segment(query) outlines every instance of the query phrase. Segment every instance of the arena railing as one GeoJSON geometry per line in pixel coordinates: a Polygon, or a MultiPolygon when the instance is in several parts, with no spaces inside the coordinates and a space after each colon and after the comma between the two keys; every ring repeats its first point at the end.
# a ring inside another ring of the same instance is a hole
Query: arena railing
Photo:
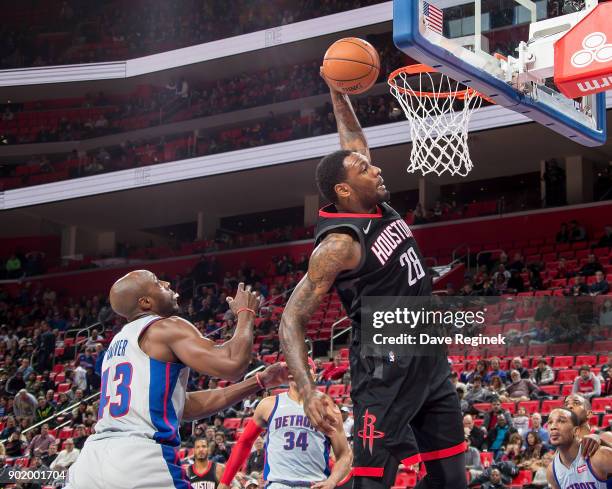
{"type": "Polygon", "coordinates": [[[469,271],[471,268],[471,250],[468,243],[463,243],[452,250],[452,263],[466,259],[466,266],[469,271]],[[463,250],[467,252],[460,255],[459,252],[463,250]]]}
{"type": "Polygon", "coordinates": [[[351,326],[350,325],[344,329],[335,334],[334,333],[334,329],[342,323],[348,320],[350,321],[348,316],[344,316],[344,317],[340,319],[333,323],[331,327],[330,348],[330,354],[333,354],[335,340],[351,330],[351,326]]]}
{"type": "Polygon", "coordinates": [[[505,253],[505,250],[501,249],[490,249],[486,250],[482,250],[476,254],[476,269],[478,268],[479,260],[481,256],[481,255],[489,253],[489,254],[498,253],[505,253]]]}

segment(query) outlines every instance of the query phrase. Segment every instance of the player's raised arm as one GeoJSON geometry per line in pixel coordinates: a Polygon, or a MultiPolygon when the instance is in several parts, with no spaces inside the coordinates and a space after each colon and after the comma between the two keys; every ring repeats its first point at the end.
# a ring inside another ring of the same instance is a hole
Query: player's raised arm
{"type": "Polygon", "coordinates": [[[335,90],[330,85],[330,91],[336,123],[342,149],[356,152],[365,156],[371,161],[370,153],[366,138],[347,94],[343,94],[335,90]]]}
{"type": "Polygon", "coordinates": [[[601,447],[590,459],[591,466],[594,473],[598,479],[603,480],[607,480],[612,472],[612,449],[605,447],[601,447]]]}
{"type": "Polygon", "coordinates": [[[264,389],[276,387],[287,383],[287,367],[285,363],[278,363],[269,366],[262,372],[242,382],[223,388],[209,390],[205,390],[187,393],[183,416],[183,420],[188,421],[202,419],[227,408],[246,398],[252,394],[264,389]]]}
{"type": "Polygon", "coordinates": [[[325,237],[314,251],[310,259],[307,273],[296,287],[289,300],[282,315],[279,333],[282,348],[290,371],[304,400],[304,410],[315,428],[327,434],[333,432],[333,425],[337,409],[334,402],[327,396],[315,389],[314,382],[306,364],[307,353],[305,343],[305,327],[311,316],[318,308],[325,295],[329,292],[337,276],[343,271],[355,269],[361,260],[361,247],[349,234],[333,233],[325,237]]]}
{"type": "Polygon", "coordinates": [[[245,287],[240,283],[235,298],[228,298],[228,302],[232,310],[237,317],[237,324],[233,337],[222,345],[218,345],[202,336],[200,332],[189,322],[176,316],[163,319],[154,324],[142,337],[140,342],[142,349],[151,356],[168,361],[174,360],[165,358],[169,353],[186,365],[200,373],[231,380],[238,380],[242,376],[252,357],[253,331],[254,320],[259,306],[259,299],[249,286],[245,287]]]}
{"type": "Polygon", "coordinates": [[[342,419],[339,413],[334,424],[336,431],[329,436],[335,458],[335,462],[332,471],[328,478],[324,481],[313,484],[311,489],[334,489],[350,472],[353,460],[353,455],[344,432],[342,419]]]}

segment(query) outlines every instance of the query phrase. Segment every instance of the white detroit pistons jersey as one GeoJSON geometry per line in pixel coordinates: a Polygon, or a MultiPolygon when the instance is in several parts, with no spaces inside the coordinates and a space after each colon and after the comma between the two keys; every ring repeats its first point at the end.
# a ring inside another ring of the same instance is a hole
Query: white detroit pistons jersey
{"type": "Polygon", "coordinates": [[[560,456],[558,450],[555,454],[553,462],[553,473],[556,481],[560,489],[607,489],[607,482],[596,477],[591,468],[590,460],[583,458],[581,446],[577,456],[568,469],[560,460],[560,456]]]}
{"type": "Polygon", "coordinates": [[[143,331],[153,323],[161,318],[157,316],[147,316],[126,324],[123,328],[113,339],[105,355],[102,367],[101,392],[98,419],[92,439],[122,436],[137,436],[150,438],[161,444],[175,446],[180,445],[179,424],[184,407],[189,368],[182,364],[161,362],[150,357],[141,350],[138,341],[143,331]]]}
{"type": "Polygon", "coordinates": [[[326,436],[313,428],[303,410],[303,406],[289,397],[287,392],[276,396],[275,405],[268,421],[268,428],[265,445],[265,461],[263,478],[268,484],[275,482],[292,486],[304,486],[309,487],[311,482],[325,480],[329,475],[329,464],[330,442],[326,436]]]}

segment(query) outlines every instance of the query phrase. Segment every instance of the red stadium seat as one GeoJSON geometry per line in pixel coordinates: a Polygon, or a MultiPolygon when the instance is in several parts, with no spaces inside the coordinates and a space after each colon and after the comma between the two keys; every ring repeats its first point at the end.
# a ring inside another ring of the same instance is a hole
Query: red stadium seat
{"type": "Polygon", "coordinates": [[[612,410],[612,397],[606,397],[604,398],[595,398],[591,400],[592,412],[595,413],[604,413],[608,410],[612,410]]]}
{"type": "Polygon", "coordinates": [[[480,453],[480,457],[481,463],[483,467],[489,467],[493,462],[493,454],[494,453],[485,451],[480,453]]]}
{"type": "Polygon", "coordinates": [[[555,369],[562,369],[572,367],[574,364],[574,358],[571,356],[556,356],[555,358],[554,356],[552,368],[555,369]]]}
{"type": "Polygon", "coordinates": [[[66,392],[71,389],[70,388],[71,384],[69,383],[59,383],[61,384],[57,385],[57,392],[60,393],[66,392]]]}
{"type": "Polygon", "coordinates": [[[59,433],[59,438],[60,440],[64,440],[73,436],[73,432],[72,428],[65,427],[64,429],[63,427],[59,433]]]}
{"type": "Polygon", "coordinates": [[[560,386],[557,384],[553,384],[549,385],[539,386],[540,390],[541,390],[547,394],[554,396],[558,396],[560,392],[560,386]]]}
{"type": "Polygon", "coordinates": [[[580,355],[575,358],[577,359],[576,360],[575,365],[579,367],[583,365],[587,365],[593,367],[597,365],[597,356],[595,355],[580,355]]]}
{"type": "Polygon", "coordinates": [[[520,407],[524,407],[526,410],[528,414],[532,414],[536,412],[538,412],[539,408],[540,401],[534,400],[532,401],[523,401],[518,403],[519,408],[520,407]]]}
{"type": "Polygon", "coordinates": [[[342,348],[340,351],[340,356],[342,360],[348,360],[349,356],[349,349],[347,348],[342,348]]]}
{"type": "Polygon", "coordinates": [[[566,370],[562,370],[558,372],[556,382],[559,383],[573,383],[575,379],[578,375],[578,371],[573,369],[570,369],[566,370]]]}
{"type": "Polygon", "coordinates": [[[490,410],[492,406],[491,403],[475,403],[472,407],[478,411],[485,412],[490,410]]]}
{"type": "Polygon", "coordinates": [[[561,395],[564,397],[569,395],[572,393],[573,385],[573,384],[569,383],[571,384],[566,384],[562,385],[561,395]]]}
{"type": "Polygon", "coordinates": [[[342,397],[345,395],[345,386],[342,384],[333,384],[329,386],[327,393],[329,396],[333,398],[342,397]]]}
{"type": "Polygon", "coordinates": [[[612,414],[607,414],[603,416],[600,425],[600,427],[605,428],[611,426],[612,426],[612,414]]]}
{"type": "Polygon", "coordinates": [[[559,399],[555,400],[546,400],[542,401],[542,405],[540,413],[543,415],[548,415],[552,410],[563,406],[563,404],[564,404],[562,399],[559,399]]]}
{"type": "Polygon", "coordinates": [[[524,485],[531,484],[533,477],[533,473],[529,470],[521,470],[517,476],[512,480],[512,484],[514,485],[515,484],[520,486],[524,485]]]}
{"type": "Polygon", "coordinates": [[[506,410],[513,414],[516,412],[516,404],[513,402],[503,402],[505,403],[501,403],[501,407],[506,410]]]}
{"type": "Polygon", "coordinates": [[[242,418],[226,418],[223,423],[224,427],[230,430],[235,430],[241,427],[242,422],[242,418]]]}
{"type": "Polygon", "coordinates": [[[262,358],[263,362],[267,364],[272,364],[276,362],[278,355],[276,354],[265,354],[267,355],[263,355],[262,358]]]}
{"type": "Polygon", "coordinates": [[[56,373],[56,374],[64,371],[64,364],[57,364],[53,366],[52,372],[56,373]]]}

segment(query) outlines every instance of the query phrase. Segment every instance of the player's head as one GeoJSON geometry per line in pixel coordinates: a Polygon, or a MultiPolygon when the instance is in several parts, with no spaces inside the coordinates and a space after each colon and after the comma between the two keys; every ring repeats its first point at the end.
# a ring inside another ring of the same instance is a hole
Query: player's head
{"type": "Polygon", "coordinates": [[[343,208],[370,209],[379,203],[389,201],[390,193],[383,184],[380,168],[371,164],[367,158],[359,153],[344,150],[340,150],[325,156],[319,163],[316,170],[316,180],[319,190],[324,197],[334,204],[341,204],[343,208]]]}
{"type": "Polygon", "coordinates": [[[568,409],[574,413],[577,417],[580,425],[585,424],[591,415],[591,405],[588,399],[579,394],[571,394],[566,397],[564,403],[564,407],[568,409]]]}
{"type": "Polygon", "coordinates": [[[580,423],[575,413],[568,409],[564,408],[556,408],[550,414],[548,420],[548,428],[550,435],[550,442],[553,446],[562,448],[570,445],[575,441],[580,423]]]}
{"type": "Polygon", "coordinates": [[[168,317],[178,312],[178,294],[171,290],[168,282],[161,280],[152,272],[145,270],[137,270],[129,273],[115,282],[110,290],[110,301],[113,312],[129,320],[141,313],[152,312],[163,317],[168,317]]]}
{"type": "Polygon", "coordinates": [[[194,459],[199,461],[203,461],[207,460],[208,456],[208,439],[201,437],[197,437],[194,443],[194,459]]]}

